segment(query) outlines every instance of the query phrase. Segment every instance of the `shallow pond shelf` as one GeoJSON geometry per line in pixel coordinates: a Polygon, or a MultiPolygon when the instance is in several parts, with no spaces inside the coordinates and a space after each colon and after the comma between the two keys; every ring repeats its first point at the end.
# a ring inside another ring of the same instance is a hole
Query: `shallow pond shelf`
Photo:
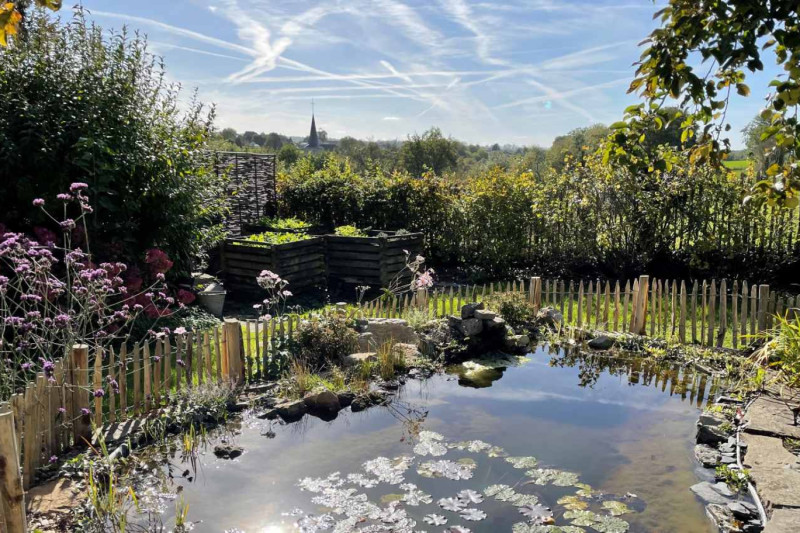
{"type": "Polygon", "coordinates": [[[227,287],[240,290],[250,290],[256,287],[256,278],[262,270],[271,270],[290,282],[289,289],[294,292],[326,285],[325,242],[324,237],[313,237],[299,241],[274,245],[250,241],[243,238],[231,238],[226,240],[222,248],[222,270],[227,287]]]}
{"type": "Polygon", "coordinates": [[[328,276],[330,281],[350,284],[367,285],[375,287],[387,287],[392,280],[405,269],[406,261],[406,250],[413,256],[420,252],[422,245],[422,233],[409,233],[399,234],[392,232],[370,231],[368,237],[349,237],[334,235],[327,235],[328,276]]]}

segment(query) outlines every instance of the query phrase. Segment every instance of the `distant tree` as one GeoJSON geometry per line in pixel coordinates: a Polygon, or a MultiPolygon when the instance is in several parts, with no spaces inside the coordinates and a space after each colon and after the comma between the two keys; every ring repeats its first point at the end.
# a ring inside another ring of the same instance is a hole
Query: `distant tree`
{"type": "Polygon", "coordinates": [[[788,155],[788,150],[782,146],[778,146],[775,138],[764,135],[770,126],[770,122],[760,116],[756,116],[742,131],[743,132],[748,155],[754,162],[756,172],[763,173],[773,164],[783,165],[785,159],[788,155]]]}
{"type": "Polygon", "coordinates": [[[325,142],[328,140],[328,136],[327,131],[319,129],[321,130],[318,131],[318,135],[320,142],[325,142]]]}
{"type": "Polygon", "coordinates": [[[273,132],[266,135],[266,138],[263,146],[270,148],[277,151],[287,142],[289,142],[288,138],[285,137],[277,133],[273,132]]]}
{"type": "Polygon", "coordinates": [[[547,154],[547,162],[553,168],[560,171],[564,166],[565,157],[569,155],[580,162],[587,155],[594,152],[603,142],[606,138],[609,131],[607,126],[600,124],[596,124],[588,127],[575,129],[564,135],[556,137],[552,145],[547,154]]]}
{"type": "Polygon", "coordinates": [[[279,151],[277,156],[279,161],[286,167],[290,167],[296,163],[302,156],[302,151],[296,146],[292,143],[289,143],[282,146],[279,151]]]}
{"type": "Polygon", "coordinates": [[[533,173],[537,177],[541,177],[548,167],[547,160],[548,151],[546,149],[536,146],[532,146],[527,149],[520,159],[519,166],[520,171],[533,173]]]}
{"type": "Polygon", "coordinates": [[[224,128],[220,133],[221,137],[226,140],[234,143],[238,136],[237,131],[233,128],[224,128]]]}
{"type": "Polygon", "coordinates": [[[402,147],[401,152],[403,165],[408,172],[414,176],[420,176],[428,170],[432,170],[435,174],[440,174],[455,167],[457,163],[458,143],[450,138],[445,138],[439,128],[432,128],[421,135],[415,134],[409,137],[402,147]]]}

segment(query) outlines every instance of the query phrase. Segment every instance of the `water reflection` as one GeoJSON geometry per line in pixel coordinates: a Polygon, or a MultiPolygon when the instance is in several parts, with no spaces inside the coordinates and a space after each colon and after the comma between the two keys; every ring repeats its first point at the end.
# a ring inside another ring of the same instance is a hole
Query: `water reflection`
{"type": "MultiPolygon", "coordinates": [[[[247,417],[234,441],[247,451],[236,461],[219,461],[211,453],[199,454],[200,468],[192,479],[175,475],[175,488],[181,486],[193,520],[201,520],[195,531],[294,531],[292,510],[318,515],[323,512],[297,485],[298,479],[361,472],[363,463],[380,456],[391,458],[411,454],[422,430],[440,433],[450,442],[479,440],[500,447],[511,456],[535,456],[541,468],[577,473],[581,481],[607,493],[623,495],[629,492],[639,496],[641,512],[623,517],[631,523],[630,531],[690,532],[708,533],[711,529],[703,509],[687,489],[695,480],[691,450],[697,407],[709,402],[717,385],[716,380],[687,368],[671,367],[633,358],[624,360],[542,347],[526,359],[479,373],[477,381],[458,367],[426,380],[409,380],[391,405],[356,413],[346,410],[332,423],[309,417],[289,426],[247,417]]],[[[423,480],[410,478],[436,500],[450,497],[463,488],[480,490],[492,484],[518,485],[529,478],[500,459],[472,457],[478,462],[469,486],[446,479],[423,480]]],[[[510,531],[511,525],[525,519],[515,510],[492,500],[480,509],[488,514],[487,520],[466,524],[473,531],[510,531]]],[[[557,502],[575,490],[549,486],[526,489],[553,510],[557,524],[566,524],[564,507],[557,502]]],[[[381,486],[363,490],[374,503],[399,491],[381,486]]],[[[186,463],[177,452],[169,459],[178,474],[186,463]]],[[[443,459],[464,459],[460,451],[451,450],[443,459]]],[[[426,529],[419,514],[417,529],[426,529]]]]}

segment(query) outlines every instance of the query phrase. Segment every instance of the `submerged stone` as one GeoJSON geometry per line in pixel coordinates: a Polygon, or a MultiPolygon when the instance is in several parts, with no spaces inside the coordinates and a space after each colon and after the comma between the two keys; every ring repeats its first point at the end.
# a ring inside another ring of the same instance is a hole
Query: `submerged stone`
{"type": "Polygon", "coordinates": [[[215,445],[213,452],[218,458],[225,459],[234,459],[242,455],[244,451],[242,447],[225,444],[221,445],[215,445]]]}
{"type": "Polygon", "coordinates": [[[614,339],[606,335],[600,335],[588,341],[588,345],[591,349],[598,350],[607,350],[614,346],[614,339]]]}
{"type": "Polygon", "coordinates": [[[295,400],[291,401],[287,401],[280,404],[276,405],[275,409],[280,417],[287,422],[292,422],[300,419],[307,411],[307,407],[304,400],[295,400]]]}

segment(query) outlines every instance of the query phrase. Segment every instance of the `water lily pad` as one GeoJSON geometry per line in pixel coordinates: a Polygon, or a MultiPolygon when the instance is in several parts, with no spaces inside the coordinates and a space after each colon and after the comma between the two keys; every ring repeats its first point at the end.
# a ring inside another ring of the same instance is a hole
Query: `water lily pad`
{"type": "Polygon", "coordinates": [[[517,523],[512,526],[512,533],[582,533],[586,531],[582,528],[573,526],[558,526],[550,524],[541,524],[517,523]]]}
{"type": "Polygon", "coordinates": [[[431,461],[421,464],[416,471],[423,477],[444,477],[453,480],[463,480],[472,478],[476,464],[471,464],[459,463],[447,460],[441,460],[439,461],[431,461]]]}
{"type": "Polygon", "coordinates": [[[595,492],[590,485],[583,483],[575,483],[574,486],[579,489],[576,493],[576,495],[587,498],[594,496],[595,492]]]}
{"type": "Polygon", "coordinates": [[[568,495],[561,498],[557,501],[558,504],[569,510],[584,510],[588,508],[588,503],[576,495],[568,495]]]}
{"type": "Polygon", "coordinates": [[[436,526],[445,525],[448,521],[446,517],[441,515],[435,514],[428,514],[422,519],[425,523],[436,526]]]}
{"type": "Polygon", "coordinates": [[[537,468],[537,469],[528,470],[525,474],[531,478],[530,482],[539,485],[544,485],[551,484],[557,486],[570,486],[579,482],[579,477],[574,473],[552,469],[537,468]]]}
{"type": "Polygon", "coordinates": [[[324,514],[319,516],[309,515],[305,516],[297,521],[294,525],[303,533],[314,533],[318,531],[328,530],[335,525],[336,521],[330,514],[324,514]]]}
{"type": "Polygon", "coordinates": [[[493,446],[486,451],[488,457],[493,458],[504,457],[508,455],[503,448],[497,446],[493,446]]]}
{"type": "Polygon", "coordinates": [[[452,526],[444,530],[444,533],[471,533],[470,529],[465,527],[456,525],[457,526],[452,526]]]}
{"type": "Polygon", "coordinates": [[[463,441],[455,443],[449,444],[447,446],[452,449],[465,450],[474,453],[479,453],[488,450],[493,446],[483,441],[479,440],[474,440],[472,441],[463,441]]]}
{"type": "Polygon", "coordinates": [[[404,494],[387,494],[382,496],[381,495],[380,501],[384,504],[402,500],[404,496],[404,494]]]}
{"type": "Polygon", "coordinates": [[[572,525],[590,527],[601,533],[626,533],[630,527],[628,523],[616,517],[612,516],[601,515],[590,511],[581,510],[579,511],[568,511],[564,514],[564,518],[572,521],[572,525]]]}
{"type": "Polygon", "coordinates": [[[347,476],[348,482],[359,486],[365,488],[371,488],[375,487],[379,483],[378,479],[368,477],[362,474],[358,473],[352,473],[347,476]]]}
{"type": "Polygon", "coordinates": [[[478,509],[472,508],[467,508],[462,510],[459,514],[462,519],[470,521],[478,521],[482,520],[486,518],[486,513],[478,509]]]}
{"type": "Polygon", "coordinates": [[[510,504],[517,507],[526,506],[531,506],[539,504],[539,499],[536,495],[532,494],[527,494],[515,493],[511,498],[507,500],[510,504]]]}
{"type": "Polygon", "coordinates": [[[391,460],[385,457],[381,457],[365,462],[363,465],[364,470],[373,475],[381,482],[392,484],[401,484],[404,480],[403,473],[409,468],[413,460],[412,458],[406,456],[402,456],[391,460]]]}
{"type": "Polygon", "coordinates": [[[459,492],[457,496],[460,500],[472,504],[477,504],[482,503],[484,499],[482,495],[478,492],[473,490],[466,489],[459,492]]]}
{"type": "Polygon", "coordinates": [[[442,509],[453,512],[458,512],[462,511],[465,507],[465,503],[461,500],[457,498],[443,498],[437,501],[437,503],[442,509]]]}
{"type": "Polygon", "coordinates": [[[534,523],[546,524],[552,522],[553,518],[553,513],[548,507],[538,504],[533,505],[528,505],[520,506],[518,510],[522,514],[531,522],[534,523]]]}
{"type": "Polygon", "coordinates": [[[484,494],[488,497],[493,497],[500,501],[509,501],[516,493],[510,486],[501,484],[493,485],[488,487],[484,490],[484,494]]]}
{"type": "Polygon", "coordinates": [[[509,463],[515,468],[520,469],[528,469],[537,467],[538,462],[536,458],[532,456],[526,457],[506,457],[505,460],[509,463]]]}
{"type": "Polygon", "coordinates": [[[619,516],[623,515],[627,513],[631,513],[632,511],[625,503],[617,501],[603,501],[602,504],[603,508],[607,509],[612,516],[619,516]]]}
{"type": "Polygon", "coordinates": [[[413,449],[414,453],[418,455],[425,456],[429,455],[434,457],[438,456],[442,456],[447,453],[447,449],[445,445],[439,442],[431,440],[422,440],[416,444],[413,449]]]}

